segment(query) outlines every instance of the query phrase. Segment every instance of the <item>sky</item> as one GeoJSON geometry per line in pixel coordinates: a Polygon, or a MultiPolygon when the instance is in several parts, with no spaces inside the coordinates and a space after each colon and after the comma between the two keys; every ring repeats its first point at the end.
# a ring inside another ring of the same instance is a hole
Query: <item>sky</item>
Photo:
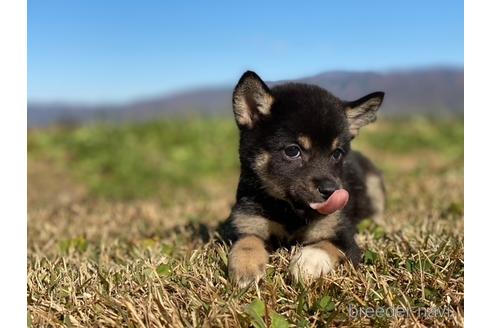
{"type": "Polygon", "coordinates": [[[330,70],[379,71],[427,67],[437,65],[462,67],[464,50],[463,2],[454,0],[370,1],[214,1],[176,1],[52,0],[28,0],[28,101],[111,102],[124,102],[148,96],[169,94],[179,91],[203,86],[233,84],[246,69],[254,70],[265,80],[294,79],[330,70]]]}

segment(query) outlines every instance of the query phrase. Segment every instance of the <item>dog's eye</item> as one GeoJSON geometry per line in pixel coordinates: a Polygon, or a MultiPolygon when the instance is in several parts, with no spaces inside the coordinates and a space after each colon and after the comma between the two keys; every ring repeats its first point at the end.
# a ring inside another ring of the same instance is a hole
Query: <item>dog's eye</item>
{"type": "Polygon", "coordinates": [[[298,145],[288,145],[284,150],[284,152],[287,157],[292,159],[297,158],[301,155],[301,151],[298,145]]]}
{"type": "Polygon", "coordinates": [[[334,161],[339,161],[342,157],[344,153],[345,152],[341,149],[339,148],[337,149],[333,152],[331,156],[334,161]]]}

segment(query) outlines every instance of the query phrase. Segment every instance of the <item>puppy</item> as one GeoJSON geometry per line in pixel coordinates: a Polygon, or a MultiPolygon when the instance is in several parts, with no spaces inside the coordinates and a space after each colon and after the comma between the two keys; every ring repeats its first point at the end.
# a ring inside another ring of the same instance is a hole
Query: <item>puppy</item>
{"type": "Polygon", "coordinates": [[[342,101],[324,89],[313,85],[294,83],[288,83],[269,88],[256,73],[249,71],[243,74],[233,92],[233,109],[240,136],[239,153],[241,168],[235,203],[230,216],[222,226],[222,235],[233,242],[229,255],[229,275],[239,286],[243,287],[262,278],[268,261],[269,252],[281,245],[301,245],[300,251],[291,259],[290,272],[296,280],[302,277],[316,278],[329,272],[346,258],[356,264],[360,261],[361,252],[354,238],[357,223],[364,218],[381,216],[384,208],[385,194],[381,174],[367,158],[350,148],[351,140],[356,137],[361,127],[376,120],[376,113],[383,101],[384,92],[375,92],[354,101],[342,101]]]}

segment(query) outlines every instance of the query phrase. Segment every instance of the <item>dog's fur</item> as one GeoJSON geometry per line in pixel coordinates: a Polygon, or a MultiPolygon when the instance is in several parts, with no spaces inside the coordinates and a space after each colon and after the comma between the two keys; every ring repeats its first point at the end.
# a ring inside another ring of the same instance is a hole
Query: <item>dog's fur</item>
{"type": "Polygon", "coordinates": [[[240,79],[233,93],[233,106],[235,118],[240,132],[239,152],[241,169],[235,204],[229,217],[222,227],[222,235],[233,242],[229,257],[229,274],[241,287],[261,278],[268,261],[268,252],[281,245],[301,244],[301,248],[291,261],[290,271],[295,279],[302,277],[318,277],[328,272],[346,258],[356,264],[360,261],[360,250],[355,241],[356,225],[361,219],[369,217],[380,217],[384,208],[384,188],[381,174],[368,159],[358,152],[350,150],[350,142],[358,133],[360,128],[376,119],[376,112],[383,101],[384,93],[376,92],[351,102],[341,100],[322,88],[313,85],[290,83],[269,88],[255,72],[247,71],[240,79]],[[327,216],[321,214],[311,208],[308,203],[322,202],[323,198],[318,188],[322,182],[330,184],[336,189],[343,188],[349,192],[350,198],[345,208],[327,216]],[[301,155],[294,159],[287,155],[286,148],[296,144],[301,155]]]}

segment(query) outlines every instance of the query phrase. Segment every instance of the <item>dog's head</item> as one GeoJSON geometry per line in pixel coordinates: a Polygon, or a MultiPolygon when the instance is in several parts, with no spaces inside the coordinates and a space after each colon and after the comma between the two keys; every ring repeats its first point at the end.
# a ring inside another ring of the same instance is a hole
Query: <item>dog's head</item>
{"type": "Polygon", "coordinates": [[[318,86],[291,83],[277,86],[271,89],[253,72],[248,71],[241,77],[233,93],[233,108],[236,121],[240,131],[240,157],[242,168],[251,172],[258,177],[261,187],[271,196],[288,202],[296,209],[308,210],[317,209],[319,213],[326,214],[344,206],[348,199],[348,194],[344,194],[341,178],[344,160],[350,149],[350,142],[358,133],[360,128],[376,119],[376,113],[383,100],[384,92],[375,92],[354,101],[343,101],[318,86]]]}

